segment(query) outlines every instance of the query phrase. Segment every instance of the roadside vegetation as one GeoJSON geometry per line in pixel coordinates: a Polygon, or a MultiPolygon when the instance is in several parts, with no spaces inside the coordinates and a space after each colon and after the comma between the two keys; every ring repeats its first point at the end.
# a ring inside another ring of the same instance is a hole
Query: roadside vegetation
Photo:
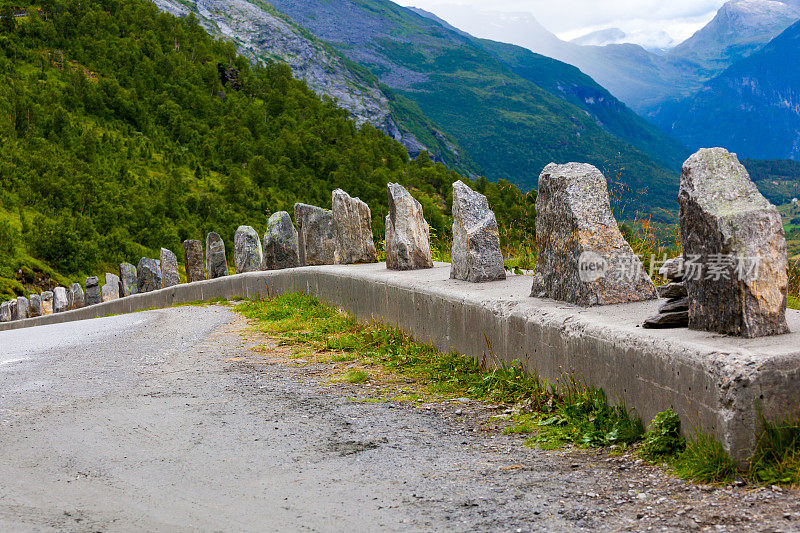
{"type": "Polygon", "coordinates": [[[292,293],[262,301],[243,301],[235,309],[249,320],[256,331],[280,339],[282,344],[295,348],[304,358],[322,362],[344,363],[349,368],[339,377],[341,381],[353,384],[401,378],[405,383],[414,382],[414,393],[359,401],[421,400],[440,401],[463,398],[503,405],[509,413],[504,433],[527,434],[526,444],[547,449],[571,445],[579,447],[607,447],[613,452],[632,451],[651,463],[662,463],[677,476],[700,483],[725,484],[740,478],[751,483],[800,485],[800,419],[775,423],[762,418],[757,448],[746,472],[739,471],[719,442],[699,431],[686,441],[681,435],[679,417],[670,410],[657,414],[647,431],[635,411],[609,401],[603,390],[589,387],[576,376],[566,375],[551,382],[525,370],[517,360],[507,365],[494,359],[492,353],[486,354],[481,362],[455,353],[443,353],[429,345],[415,342],[398,329],[378,324],[361,324],[348,314],[326,305],[303,293],[292,293]]]}

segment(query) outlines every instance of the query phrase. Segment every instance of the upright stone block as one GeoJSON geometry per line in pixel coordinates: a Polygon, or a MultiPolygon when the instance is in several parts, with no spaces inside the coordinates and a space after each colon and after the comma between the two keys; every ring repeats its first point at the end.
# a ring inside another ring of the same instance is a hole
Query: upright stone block
{"type": "Polygon", "coordinates": [[[788,285],[788,267],[785,235],[780,215],[776,207],[763,197],[736,156],[721,148],[701,149],[684,163],[679,196],[679,216],[685,264],[685,279],[689,300],[689,328],[751,338],[785,333],[789,331],[785,316],[788,285]]]}
{"type": "Polygon", "coordinates": [[[260,271],[263,265],[263,251],[260,237],[254,228],[247,226],[240,226],[236,231],[234,237],[234,261],[235,271],[237,274],[242,273],[260,271]]]}
{"type": "Polygon", "coordinates": [[[424,218],[422,206],[404,187],[395,183],[388,183],[387,188],[389,207],[389,214],[386,218],[385,229],[385,247],[387,268],[395,270],[408,270],[434,267],[430,247],[430,233],[429,226],[424,218]]]}
{"type": "Polygon", "coordinates": [[[297,225],[300,263],[305,266],[337,264],[336,243],[332,211],[321,208],[297,202],[294,206],[295,221],[297,225]]]}
{"type": "Polygon", "coordinates": [[[284,211],[280,211],[270,216],[267,225],[267,229],[263,238],[264,270],[275,270],[296,267],[300,266],[298,233],[292,222],[290,215],[284,211]]]}
{"type": "Polygon", "coordinates": [[[42,314],[42,301],[40,295],[33,294],[29,296],[29,315],[31,318],[41,316],[42,314]]]}
{"type": "Polygon", "coordinates": [[[151,258],[141,258],[137,266],[137,293],[144,293],[162,289],[162,275],[159,261],[151,258]]]}
{"type": "Polygon", "coordinates": [[[224,242],[217,232],[211,232],[207,235],[206,244],[206,268],[208,279],[214,279],[228,275],[228,267],[224,242]]]}
{"type": "Polygon", "coordinates": [[[29,301],[26,297],[20,296],[16,298],[17,304],[17,310],[18,318],[21,320],[29,318],[29,301]]]}
{"type": "Polygon", "coordinates": [[[120,278],[114,274],[106,273],[105,276],[105,283],[102,287],[101,294],[102,301],[105,302],[115,300],[120,298],[120,278]]]}
{"type": "Polygon", "coordinates": [[[500,248],[499,229],[494,213],[490,210],[486,197],[475,191],[459,180],[453,184],[453,238],[451,268],[451,278],[474,282],[504,280],[506,276],[502,253],[500,248]]]}
{"type": "Polygon", "coordinates": [[[138,275],[136,267],[128,263],[121,263],[119,268],[121,289],[120,293],[121,297],[126,297],[137,293],[138,287],[138,275]]]}
{"type": "Polygon", "coordinates": [[[69,303],[66,288],[58,286],[53,291],[53,312],[58,313],[65,312],[69,310],[69,303]]]}
{"type": "Polygon", "coordinates": [[[89,306],[101,303],[102,301],[102,294],[99,279],[97,276],[91,276],[86,278],[85,287],[85,305],[89,306]]]}
{"type": "Polygon", "coordinates": [[[53,314],[53,301],[54,295],[52,291],[45,291],[41,293],[41,315],[44,316],[53,314]]]}
{"type": "Polygon", "coordinates": [[[0,303],[0,323],[7,322],[11,322],[11,314],[8,300],[4,302],[0,303]]]}
{"type": "Polygon", "coordinates": [[[16,299],[13,299],[8,302],[10,314],[10,319],[11,321],[15,321],[19,318],[16,299]]]}
{"type": "Polygon", "coordinates": [[[587,164],[569,163],[564,165],[550,164],[540,174],[537,200],[536,239],[539,252],[531,296],[551,298],[583,306],[605,305],[656,299],[656,289],[638,258],[623,237],[611,210],[606,181],[599,169],[587,164]]]}
{"type": "Polygon", "coordinates": [[[85,298],[83,289],[79,283],[72,283],[69,288],[69,304],[70,309],[79,309],[84,307],[85,303],[85,298]]]}
{"type": "Polygon", "coordinates": [[[203,260],[203,249],[201,241],[197,240],[185,240],[183,243],[185,254],[185,266],[187,279],[187,283],[202,281],[206,279],[203,260]]]}
{"type": "Polygon", "coordinates": [[[332,212],[339,264],[373,263],[377,261],[377,253],[373,237],[370,208],[358,198],[352,198],[344,190],[337,189],[332,192],[332,212]]]}
{"type": "Polygon", "coordinates": [[[165,288],[181,284],[178,269],[178,263],[176,255],[171,251],[162,247],[160,250],[160,263],[162,275],[162,287],[165,288]]]}

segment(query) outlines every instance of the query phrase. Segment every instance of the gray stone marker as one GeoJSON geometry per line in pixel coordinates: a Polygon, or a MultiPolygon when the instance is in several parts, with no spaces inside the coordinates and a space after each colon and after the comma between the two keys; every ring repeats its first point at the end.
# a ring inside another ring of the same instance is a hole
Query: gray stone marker
{"type": "Polygon", "coordinates": [[[29,317],[36,317],[41,316],[42,303],[40,295],[33,294],[29,296],[29,317]]]}
{"type": "Polygon", "coordinates": [[[120,278],[114,274],[106,273],[105,276],[105,283],[102,287],[101,294],[101,298],[103,302],[112,301],[120,298],[120,278]]]}
{"type": "Polygon", "coordinates": [[[54,295],[52,291],[45,291],[40,294],[41,302],[41,315],[44,316],[53,314],[53,301],[54,295]]]}
{"type": "Polygon", "coordinates": [[[29,301],[26,297],[20,296],[16,298],[17,304],[17,312],[19,320],[30,318],[29,311],[29,301]]]}
{"type": "Polygon", "coordinates": [[[66,288],[60,286],[53,289],[53,313],[59,313],[64,312],[69,310],[69,303],[66,288]]]}
{"type": "Polygon", "coordinates": [[[138,287],[138,275],[136,267],[128,263],[121,263],[119,268],[121,288],[120,296],[125,297],[130,296],[137,293],[138,287]]]}
{"type": "Polygon", "coordinates": [[[700,149],[684,163],[679,195],[679,212],[681,235],[687,272],[686,281],[689,299],[689,325],[691,329],[711,331],[750,338],[787,333],[789,329],[785,318],[788,286],[788,267],[785,235],[780,215],[776,207],[763,197],[736,156],[721,148],[700,149]],[[699,265],[699,276],[696,268],[690,276],[689,269],[699,265]]]}
{"type": "Polygon", "coordinates": [[[162,275],[159,261],[151,258],[141,258],[137,266],[137,293],[144,293],[162,289],[162,275]]]}
{"type": "Polygon", "coordinates": [[[475,191],[459,180],[453,184],[453,236],[451,270],[451,278],[475,282],[504,280],[506,276],[500,244],[498,225],[494,214],[489,208],[488,202],[485,196],[475,191]]]}
{"type": "Polygon", "coordinates": [[[178,268],[178,263],[176,255],[171,251],[162,247],[160,250],[160,262],[162,277],[162,287],[165,288],[181,284],[178,268]]]}
{"type": "Polygon", "coordinates": [[[88,306],[98,304],[102,302],[102,294],[99,279],[97,276],[91,276],[86,278],[85,287],[85,305],[88,306]]]}
{"type": "Polygon", "coordinates": [[[669,299],[659,307],[657,315],[646,319],[643,325],[644,328],[655,329],[680,328],[688,326],[688,310],[689,304],[684,277],[684,262],[682,257],[667,260],[659,270],[659,274],[670,281],[666,284],[658,287],[659,296],[669,299]]]}
{"type": "Polygon", "coordinates": [[[260,237],[257,231],[250,226],[238,226],[234,236],[234,267],[237,274],[242,273],[260,271],[263,265],[263,251],[260,237]]]}
{"type": "Polygon", "coordinates": [[[185,266],[187,279],[187,283],[202,281],[206,280],[203,258],[203,247],[201,241],[197,240],[185,240],[183,243],[185,254],[185,266]]]}
{"type": "Polygon", "coordinates": [[[217,232],[211,232],[207,235],[206,244],[206,269],[208,279],[214,279],[228,275],[228,268],[224,242],[217,232]]]}
{"type": "Polygon", "coordinates": [[[5,300],[5,302],[0,303],[0,322],[11,322],[11,316],[9,302],[5,300]]]}
{"type": "Polygon", "coordinates": [[[263,240],[264,270],[275,270],[296,267],[300,266],[298,233],[292,222],[289,213],[283,211],[272,214],[269,218],[263,240]]]}
{"type": "Polygon", "coordinates": [[[386,218],[385,227],[385,247],[387,268],[395,270],[410,270],[434,267],[430,247],[430,233],[429,226],[424,218],[422,206],[404,187],[395,183],[388,183],[387,188],[389,207],[389,213],[386,218]]]}
{"type": "Polygon", "coordinates": [[[9,308],[10,314],[11,319],[9,320],[14,321],[18,320],[18,316],[17,303],[16,299],[13,299],[8,301],[9,308]]]}
{"type": "Polygon", "coordinates": [[[74,283],[69,286],[69,291],[70,309],[79,309],[84,307],[85,303],[84,291],[79,283],[74,283]]]}
{"type": "Polygon", "coordinates": [[[332,212],[337,250],[338,263],[343,264],[372,263],[377,262],[377,252],[374,242],[371,220],[371,211],[367,204],[358,198],[353,198],[341,189],[335,189],[332,194],[332,212]]]}
{"type": "Polygon", "coordinates": [[[306,266],[337,264],[336,243],[332,211],[302,203],[295,203],[294,208],[295,222],[297,226],[300,264],[306,266]]]}
{"type": "Polygon", "coordinates": [[[657,295],[655,287],[640,261],[622,235],[611,210],[606,180],[600,171],[592,165],[575,163],[560,165],[550,163],[541,173],[538,184],[536,231],[538,256],[531,296],[546,297],[583,306],[607,305],[655,299],[657,295]]]}

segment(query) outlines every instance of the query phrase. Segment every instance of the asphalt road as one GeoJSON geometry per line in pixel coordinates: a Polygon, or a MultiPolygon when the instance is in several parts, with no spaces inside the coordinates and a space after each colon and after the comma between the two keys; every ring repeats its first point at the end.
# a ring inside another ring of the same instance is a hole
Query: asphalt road
{"type": "Polygon", "coordinates": [[[280,348],[249,333],[243,320],[225,307],[181,307],[0,333],[0,531],[453,531],[678,530],[794,530],[800,522],[797,494],[786,491],[696,488],[626,457],[610,457],[603,452],[545,452],[521,446],[521,438],[483,430],[498,414],[482,405],[438,404],[429,406],[352,401],[359,390],[331,382],[324,369],[268,357],[280,348]]]}

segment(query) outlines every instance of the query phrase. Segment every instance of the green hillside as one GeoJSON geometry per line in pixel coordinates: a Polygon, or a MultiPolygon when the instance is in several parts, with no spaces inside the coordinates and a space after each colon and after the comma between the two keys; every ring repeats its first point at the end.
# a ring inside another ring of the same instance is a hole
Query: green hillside
{"type": "MultiPolygon", "coordinates": [[[[345,112],[316,96],[281,63],[255,67],[236,55],[232,44],[212,40],[191,18],[181,19],[161,13],[147,0],[71,0],[39,4],[44,14],[0,23],[0,298],[49,287],[51,278],[61,284],[115,268],[120,261],[136,262],[142,256],[155,256],[162,245],[182,256],[182,239],[203,237],[213,229],[230,242],[236,226],[249,223],[262,233],[271,212],[290,209],[296,200],[329,207],[331,190],[340,187],[371,204],[377,239],[382,237],[386,203],[385,183],[396,180],[410,187],[422,202],[435,233],[447,236],[447,194],[458,175],[422,156],[410,162],[403,147],[371,127],[356,128],[345,112]],[[237,79],[224,85],[218,67],[239,69],[237,79]]],[[[505,241],[521,240],[533,226],[533,195],[526,196],[508,183],[491,184],[482,179],[477,185],[486,192],[499,217],[505,241]]]]}

